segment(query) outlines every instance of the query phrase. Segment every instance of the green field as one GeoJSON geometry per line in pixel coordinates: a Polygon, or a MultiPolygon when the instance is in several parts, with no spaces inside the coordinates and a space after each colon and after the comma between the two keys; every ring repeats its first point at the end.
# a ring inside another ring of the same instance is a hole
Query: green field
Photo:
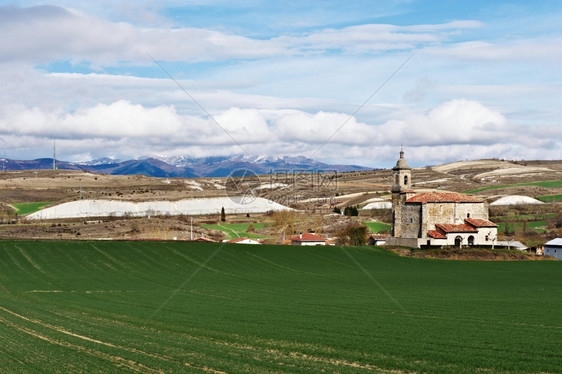
{"type": "Polygon", "coordinates": [[[380,222],[361,222],[368,227],[370,232],[373,233],[386,232],[390,232],[392,228],[392,226],[388,224],[380,222]]]}
{"type": "Polygon", "coordinates": [[[549,195],[537,196],[536,198],[539,200],[546,202],[561,202],[562,200],[562,194],[557,194],[555,195],[549,195]]]}
{"type": "Polygon", "coordinates": [[[16,208],[19,215],[25,215],[33,213],[41,209],[45,206],[51,203],[52,202],[32,202],[28,203],[16,203],[11,205],[16,208]]]}
{"type": "MultiPolygon", "coordinates": [[[[225,232],[228,236],[227,240],[241,237],[247,237],[255,239],[259,238],[263,239],[265,237],[246,231],[251,223],[219,223],[217,224],[201,224],[202,227],[206,228],[225,232]]],[[[262,229],[266,224],[262,222],[260,223],[252,223],[255,229],[262,229]]]]}
{"type": "Polygon", "coordinates": [[[554,217],[554,213],[549,214],[527,214],[523,215],[501,216],[492,217],[492,220],[498,224],[498,233],[506,233],[506,231],[510,233],[526,231],[524,229],[533,229],[538,232],[541,233],[545,231],[544,227],[547,225],[547,220],[554,217]]]}
{"type": "Polygon", "coordinates": [[[469,194],[476,193],[488,190],[505,188],[509,187],[526,186],[538,186],[548,188],[562,188],[562,179],[557,181],[541,181],[535,182],[519,183],[506,185],[492,186],[485,187],[477,189],[470,190],[464,192],[469,194]]]}
{"type": "Polygon", "coordinates": [[[0,241],[0,372],[191,372],[200,373],[325,372],[329,373],[392,372],[470,373],[479,372],[561,372],[562,353],[558,348],[562,338],[562,261],[507,262],[448,261],[404,258],[373,247],[333,247],[255,246],[175,242],[22,242],[0,241]]]}

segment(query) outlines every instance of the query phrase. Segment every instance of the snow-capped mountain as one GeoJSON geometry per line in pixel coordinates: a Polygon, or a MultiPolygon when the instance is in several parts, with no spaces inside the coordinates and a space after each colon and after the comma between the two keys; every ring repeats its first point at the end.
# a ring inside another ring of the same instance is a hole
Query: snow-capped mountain
{"type": "MultiPolygon", "coordinates": [[[[254,156],[239,155],[228,157],[224,156],[197,158],[186,156],[168,156],[142,157],[132,160],[121,161],[106,157],[86,162],[71,162],[57,160],[56,164],[59,169],[81,170],[118,175],[139,174],[156,177],[227,177],[237,170],[246,169],[256,174],[267,174],[310,171],[331,172],[335,171],[340,172],[351,171],[370,170],[371,168],[353,165],[330,165],[302,156],[254,156]]],[[[47,158],[38,160],[24,161],[6,159],[1,166],[7,170],[46,169],[52,168],[52,159],[47,158]]]]}

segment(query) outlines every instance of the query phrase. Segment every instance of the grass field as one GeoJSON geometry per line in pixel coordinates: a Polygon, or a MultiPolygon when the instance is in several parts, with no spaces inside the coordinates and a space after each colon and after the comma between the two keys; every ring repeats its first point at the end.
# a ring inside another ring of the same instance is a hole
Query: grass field
{"type": "Polygon", "coordinates": [[[392,226],[388,224],[380,222],[364,222],[362,223],[368,227],[370,232],[374,233],[385,232],[390,232],[392,228],[392,226]]]}
{"type": "Polygon", "coordinates": [[[547,225],[547,220],[554,217],[554,213],[550,214],[527,214],[523,215],[501,216],[492,217],[492,221],[498,223],[498,233],[506,233],[506,231],[511,233],[524,231],[529,228],[541,233],[545,231],[544,227],[547,225]]]}
{"type": "Polygon", "coordinates": [[[39,210],[45,206],[51,203],[52,202],[32,202],[28,203],[19,203],[11,204],[17,209],[17,213],[20,215],[25,215],[33,213],[39,210]]]}
{"type": "Polygon", "coordinates": [[[493,189],[498,189],[510,187],[525,186],[538,186],[548,188],[562,188],[562,181],[561,180],[557,181],[546,181],[530,182],[513,184],[505,185],[493,186],[489,186],[473,190],[465,191],[465,193],[471,194],[480,192],[493,189]]]}
{"type": "Polygon", "coordinates": [[[4,241],[0,243],[0,372],[193,372],[197,373],[286,372],[338,372],[342,373],[391,372],[471,373],[480,371],[497,372],[561,372],[562,353],[558,348],[562,338],[562,261],[509,262],[446,261],[403,258],[373,247],[332,247],[254,246],[174,242],[29,242],[4,241]]]}
{"type": "Polygon", "coordinates": [[[557,194],[555,195],[549,195],[537,196],[536,198],[539,200],[546,202],[558,202],[562,201],[562,194],[557,194]]]}
{"type": "MultiPolygon", "coordinates": [[[[228,239],[232,239],[240,237],[247,237],[255,239],[259,238],[263,239],[265,237],[246,231],[251,223],[220,223],[218,224],[202,224],[201,226],[205,228],[221,231],[225,232],[228,236],[228,239]]],[[[262,223],[252,223],[255,229],[262,229],[266,223],[260,222],[262,223]]]]}

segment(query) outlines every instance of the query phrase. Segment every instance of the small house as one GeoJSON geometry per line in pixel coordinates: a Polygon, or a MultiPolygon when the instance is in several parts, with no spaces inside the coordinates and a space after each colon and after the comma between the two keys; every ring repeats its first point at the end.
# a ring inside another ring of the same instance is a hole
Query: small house
{"type": "Polygon", "coordinates": [[[556,238],[544,244],[544,255],[546,255],[554,257],[558,259],[562,260],[562,238],[556,238]]]}
{"type": "Polygon", "coordinates": [[[291,242],[291,245],[312,246],[325,246],[328,239],[317,235],[313,233],[302,233],[298,235],[290,238],[291,242]]]}

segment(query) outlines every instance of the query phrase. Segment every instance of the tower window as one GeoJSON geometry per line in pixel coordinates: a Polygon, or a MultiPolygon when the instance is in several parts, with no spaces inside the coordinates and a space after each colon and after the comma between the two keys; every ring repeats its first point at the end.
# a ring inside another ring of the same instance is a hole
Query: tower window
{"type": "Polygon", "coordinates": [[[470,213],[467,213],[467,218],[470,218],[470,213]]]}
{"type": "Polygon", "coordinates": [[[404,177],[404,185],[408,185],[408,177],[406,174],[404,177]]]}

